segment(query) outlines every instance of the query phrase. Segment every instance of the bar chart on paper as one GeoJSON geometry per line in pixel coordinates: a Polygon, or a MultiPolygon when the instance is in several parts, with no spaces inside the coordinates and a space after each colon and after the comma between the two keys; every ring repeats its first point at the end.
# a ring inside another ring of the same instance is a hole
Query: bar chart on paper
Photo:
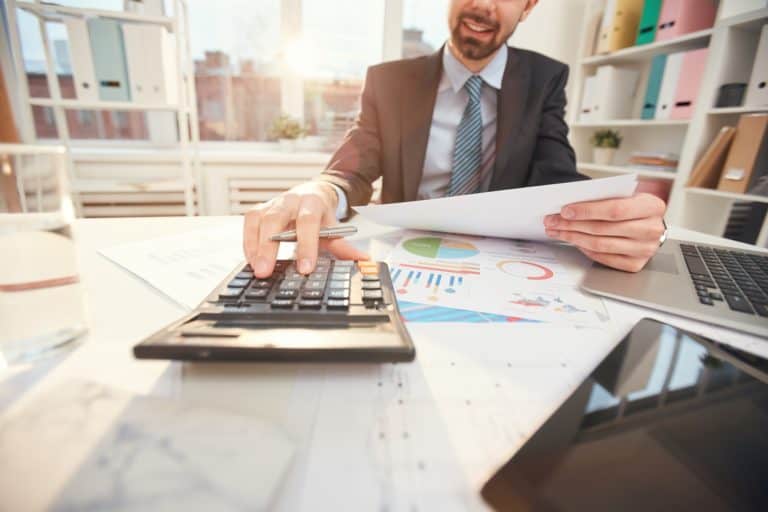
{"type": "Polygon", "coordinates": [[[428,293],[428,299],[436,303],[440,298],[440,294],[447,294],[452,295],[460,292],[464,287],[465,281],[464,276],[434,271],[412,269],[405,266],[400,266],[391,268],[391,274],[392,282],[398,296],[405,296],[413,292],[418,288],[424,288],[428,293]]]}
{"type": "Polygon", "coordinates": [[[525,319],[574,325],[596,325],[605,320],[602,304],[585,297],[578,289],[578,281],[559,260],[552,248],[544,244],[522,241],[414,232],[406,233],[390,254],[389,261],[392,281],[398,302],[407,313],[408,321],[505,321],[525,319]],[[469,315],[466,311],[474,311],[479,315],[469,315]]]}

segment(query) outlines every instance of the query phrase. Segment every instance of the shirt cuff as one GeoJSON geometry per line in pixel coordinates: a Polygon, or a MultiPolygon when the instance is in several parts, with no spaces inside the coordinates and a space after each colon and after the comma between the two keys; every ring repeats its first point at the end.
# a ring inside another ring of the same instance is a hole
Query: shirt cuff
{"type": "Polygon", "coordinates": [[[342,220],[348,216],[348,202],[346,194],[344,190],[340,187],[332,183],[330,184],[334,189],[337,195],[338,199],[338,203],[335,215],[337,220],[342,220]]]}

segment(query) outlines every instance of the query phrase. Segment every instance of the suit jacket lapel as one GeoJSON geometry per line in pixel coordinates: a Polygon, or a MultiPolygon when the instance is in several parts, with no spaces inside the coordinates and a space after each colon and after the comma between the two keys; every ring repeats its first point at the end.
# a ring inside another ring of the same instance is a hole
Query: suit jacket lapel
{"type": "Polygon", "coordinates": [[[530,69],[518,51],[510,47],[507,61],[498,101],[497,109],[496,157],[490,189],[495,191],[499,185],[500,179],[509,162],[513,147],[513,137],[518,133],[522,126],[523,115],[526,107],[530,81],[530,69]]]}
{"type": "Polygon", "coordinates": [[[402,85],[401,120],[401,167],[403,175],[403,201],[411,201],[417,198],[418,188],[421,181],[426,151],[437,93],[442,71],[442,53],[445,49],[441,49],[435,53],[426,57],[411,68],[402,85]]]}

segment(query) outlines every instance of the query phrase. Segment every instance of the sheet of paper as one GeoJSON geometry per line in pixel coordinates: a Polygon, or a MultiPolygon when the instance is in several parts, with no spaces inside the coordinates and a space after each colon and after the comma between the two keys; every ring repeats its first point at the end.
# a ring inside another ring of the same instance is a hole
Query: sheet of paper
{"type": "MultiPolygon", "coordinates": [[[[192,231],[172,236],[150,239],[103,249],[99,251],[104,256],[131,272],[187,309],[194,309],[235,267],[244,263],[242,244],[242,225],[238,223],[226,223],[214,228],[192,231]]],[[[292,258],[295,244],[285,243],[280,246],[279,258],[292,258]]]]}
{"type": "Polygon", "coordinates": [[[389,263],[393,284],[399,301],[493,314],[505,318],[509,321],[530,320],[588,326],[598,326],[608,318],[602,299],[586,295],[578,290],[578,279],[561,263],[547,244],[492,238],[486,238],[411,231],[407,233],[389,255],[389,263]]]}
{"type": "Polygon", "coordinates": [[[420,201],[359,207],[354,208],[359,213],[376,223],[414,229],[495,237],[534,240],[547,240],[543,224],[544,216],[559,212],[563,206],[571,203],[632,196],[638,183],[635,174],[614,177],[562,184],[515,189],[420,201]]]}
{"type": "Polygon", "coordinates": [[[295,450],[294,443],[272,424],[251,416],[243,416],[175,400],[143,397],[87,381],[71,380],[30,399],[4,415],[0,427],[0,458],[3,468],[0,472],[0,490],[4,510],[101,510],[105,511],[216,510],[268,510],[275,493],[291,463],[295,450]],[[41,480],[46,480],[45,489],[59,489],[55,496],[42,496],[36,484],[41,480]]]}

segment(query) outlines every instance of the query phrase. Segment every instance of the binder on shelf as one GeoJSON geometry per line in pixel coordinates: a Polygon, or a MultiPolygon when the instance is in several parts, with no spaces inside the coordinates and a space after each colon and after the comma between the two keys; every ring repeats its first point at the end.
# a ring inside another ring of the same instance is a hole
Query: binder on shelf
{"type": "Polygon", "coordinates": [[[95,77],[88,28],[85,20],[77,18],[65,17],[64,22],[67,34],[73,78],[77,99],[81,101],[98,101],[98,90],[95,77]]]}
{"type": "Polygon", "coordinates": [[[682,67],[684,52],[679,52],[668,55],[660,90],[655,116],[655,119],[664,120],[670,119],[682,67]]]}
{"type": "Polygon", "coordinates": [[[718,186],[719,190],[737,193],[747,193],[755,182],[768,171],[768,114],[741,115],[736,131],[718,186]]]}
{"type": "Polygon", "coordinates": [[[157,25],[137,24],[124,24],[122,27],[132,100],[138,103],[147,104],[177,104],[178,88],[175,45],[171,35],[165,27],[157,25]]]}
{"type": "Polygon", "coordinates": [[[599,37],[597,54],[610,53],[633,45],[636,39],[637,29],[643,8],[643,0],[608,0],[599,37]]]}
{"type": "Polygon", "coordinates": [[[667,55],[663,54],[654,57],[651,64],[643,107],[641,115],[641,119],[652,120],[654,118],[658,104],[659,96],[667,60],[667,55]]]}
{"type": "Polygon", "coordinates": [[[745,105],[750,106],[764,106],[768,105],[768,23],[762,27],[761,34],[749,83],[746,96],[745,105]]]}
{"type": "Polygon", "coordinates": [[[656,41],[669,40],[689,33],[711,28],[714,24],[716,13],[716,7],[713,0],[664,0],[660,13],[656,37],[656,41]]]}
{"type": "Polygon", "coordinates": [[[597,77],[593,75],[585,78],[584,84],[579,118],[579,122],[589,122],[594,120],[593,111],[592,111],[595,101],[595,94],[597,83],[597,77]]]}
{"type": "Polygon", "coordinates": [[[99,99],[105,101],[130,101],[130,92],[125,57],[124,44],[120,24],[114,20],[98,18],[92,18],[87,21],[89,32],[95,75],[97,82],[99,99]]]}
{"type": "Polygon", "coordinates": [[[674,104],[671,114],[672,119],[682,120],[691,118],[698,98],[709,52],[708,48],[704,48],[696,50],[689,51],[684,54],[681,67],[680,77],[676,91],[674,104]]]}
{"type": "Polygon", "coordinates": [[[639,72],[633,69],[610,66],[600,66],[597,70],[591,110],[591,121],[601,121],[623,119],[631,117],[639,76],[639,72]]]}
{"type": "Polygon", "coordinates": [[[687,185],[688,187],[709,188],[711,189],[717,186],[733,139],[736,132],[736,128],[729,126],[724,126],[707,149],[692,171],[687,185]]]}
{"type": "Polygon", "coordinates": [[[635,44],[640,45],[648,44],[654,42],[655,40],[659,17],[662,5],[662,0],[646,0],[643,9],[638,28],[638,31],[635,44]]]}

